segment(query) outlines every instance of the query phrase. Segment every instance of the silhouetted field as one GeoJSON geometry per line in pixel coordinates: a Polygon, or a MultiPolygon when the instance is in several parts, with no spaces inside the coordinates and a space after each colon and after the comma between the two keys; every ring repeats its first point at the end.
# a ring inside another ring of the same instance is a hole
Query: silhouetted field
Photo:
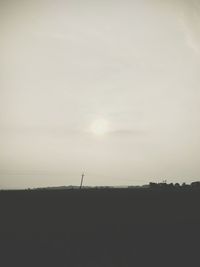
{"type": "Polygon", "coordinates": [[[173,190],[139,189],[85,189],[81,190],[77,190],[7,191],[0,192],[0,266],[4,267],[11,266],[41,266],[98,267],[169,266],[200,266],[200,190],[190,189],[173,190]]]}

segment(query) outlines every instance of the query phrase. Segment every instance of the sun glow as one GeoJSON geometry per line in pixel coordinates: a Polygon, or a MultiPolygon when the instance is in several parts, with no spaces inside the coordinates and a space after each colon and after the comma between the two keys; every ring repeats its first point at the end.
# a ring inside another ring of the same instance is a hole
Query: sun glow
{"type": "Polygon", "coordinates": [[[104,135],[109,132],[109,124],[107,120],[103,119],[98,119],[96,120],[91,124],[90,131],[91,132],[96,135],[104,135]]]}

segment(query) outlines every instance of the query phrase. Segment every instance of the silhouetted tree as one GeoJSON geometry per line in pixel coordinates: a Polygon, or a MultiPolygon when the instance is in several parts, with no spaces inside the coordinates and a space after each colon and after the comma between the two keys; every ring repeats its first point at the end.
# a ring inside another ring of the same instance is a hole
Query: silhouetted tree
{"type": "Polygon", "coordinates": [[[195,188],[199,188],[200,190],[200,182],[192,182],[191,185],[191,187],[195,188]]]}
{"type": "Polygon", "coordinates": [[[171,183],[167,186],[172,189],[173,187],[174,189],[174,184],[172,183],[171,183]]]}
{"type": "Polygon", "coordinates": [[[158,184],[153,182],[150,182],[149,185],[149,187],[155,189],[153,188],[158,188],[158,184]]]}

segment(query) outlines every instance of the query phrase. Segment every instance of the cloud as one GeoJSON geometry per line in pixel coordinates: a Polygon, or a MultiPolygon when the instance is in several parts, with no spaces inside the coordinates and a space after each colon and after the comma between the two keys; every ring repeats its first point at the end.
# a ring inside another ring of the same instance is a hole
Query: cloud
{"type": "Polygon", "coordinates": [[[181,3],[182,7],[181,5],[179,20],[181,27],[182,30],[185,36],[186,43],[190,49],[191,48],[196,54],[200,55],[200,5],[199,1],[192,0],[194,1],[185,1],[181,3]]]}
{"type": "Polygon", "coordinates": [[[48,32],[36,31],[38,32],[33,32],[34,35],[40,38],[42,37],[43,38],[55,39],[60,40],[67,40],[72,39],[64,33],[58,32],[48,32]]]}
{"type": "Polygon", "coordinates": [[[134,136],[132,135],[137,136],[141,136],[147,133],[145,132],[147,131],[137,130],[122,129],[120,130],[111,131],[110,133],[111,135],[122,136],[129,136],[127,135],[134,136]]]}
{"type": "Polygon", "coordinates": [[[200,55],[200,1],[198,0],[170,0],[166,1],[152,0],[156,7],[165,14],[169,14],[168,20],[170,20],[170,15],[174,16],[177,18],[179,25],[179,29],[182,33],[184,36],[185,41],[188,48],[192,50],[196,55],[200,55]]]}

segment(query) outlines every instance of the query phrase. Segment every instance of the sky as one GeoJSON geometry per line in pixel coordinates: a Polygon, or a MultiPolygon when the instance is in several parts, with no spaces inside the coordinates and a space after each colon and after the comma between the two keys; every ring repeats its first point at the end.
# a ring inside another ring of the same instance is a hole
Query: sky
{"type": "Polygon", "coordinates": [[[199,0],[92,0],[51,0],[47,1],[41,0],[0,0],[0,174],[0,188],[20,188],[68,185],[79,185],[82,172],[85,172],[85,185],[96,186],[109,185],[118,186],[147,184],[151,181],[160,182],[165,179],[169,182],[188,182],[199,180],[200,174],[200,139],[200,4],[199,0]]]}

